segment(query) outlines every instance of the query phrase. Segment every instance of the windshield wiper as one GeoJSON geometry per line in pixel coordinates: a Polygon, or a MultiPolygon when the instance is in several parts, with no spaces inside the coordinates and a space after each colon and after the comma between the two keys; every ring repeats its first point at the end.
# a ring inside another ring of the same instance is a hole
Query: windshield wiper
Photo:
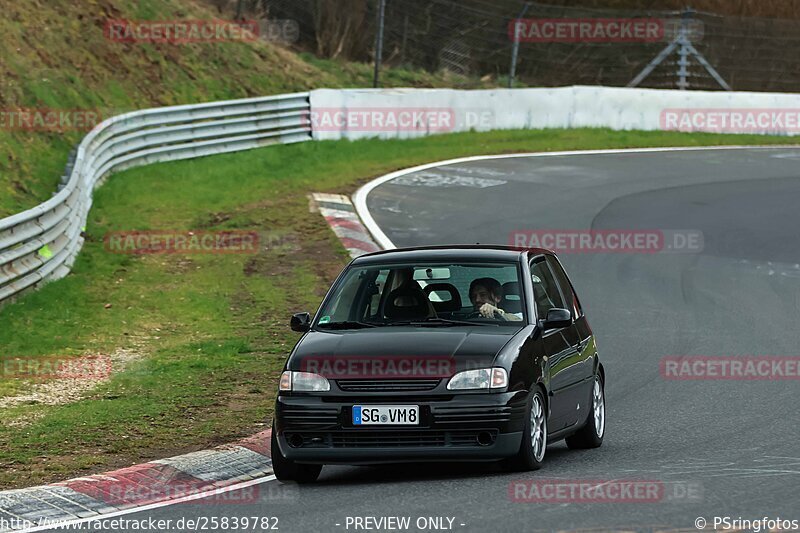
{"type": "Polygon", "coordinates": [[[437,327],[449,327],[462,325],[475,326],[498,326],[500,323],[484,322],[475,322],[460,320],[447,319],[436,317],[432,317],[424,320],[409,321],[393,322],[385,324],[387,326],[414,326],[437,327]]]}
{"type": "Polygon", "coordinates": [[[378,326],[374,324],[356,321],[340,321],[336,322],[330,322],[316,325],[320,328],[325,329],[352,329],[373,328],[378,326]]]}

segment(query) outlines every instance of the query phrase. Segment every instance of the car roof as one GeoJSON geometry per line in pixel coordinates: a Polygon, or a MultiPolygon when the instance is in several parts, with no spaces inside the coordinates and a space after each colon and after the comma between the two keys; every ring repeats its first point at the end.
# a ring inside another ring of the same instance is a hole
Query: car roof
{"type": "Polygon", "coordinates": [[[445,245],[402,248],[374,252],[360,256],[354,260],[352,264],[380,264],[397,261],[446,261],[450,260],[459,261],[487,260],[492,261],[518,261],[524,255],[553,254],[550,250],[538,248],[525,248],[497,245],[445,245]]]}

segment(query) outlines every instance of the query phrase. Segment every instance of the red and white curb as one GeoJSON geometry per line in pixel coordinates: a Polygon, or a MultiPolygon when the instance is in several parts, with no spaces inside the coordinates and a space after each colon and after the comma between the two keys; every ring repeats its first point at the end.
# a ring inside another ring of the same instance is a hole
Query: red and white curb
{"type": "MultiPolygon", "coordinates": [[[[87,520],[150,506],[186,502],[219,504],[240,503],[255,503],[264,497],[254,480],[271,475],[270,444],[271,430],[267,430],[233,444],[133,466],[101,474],[72,479],[64,482],[30,488],[0,492],[0,532],[45,530],[58,523],[87,520]]],[[[270,495],[285,499],[286,495],[282,493],[270,495]]]]}
{"type": "Polygon", "coordinates": [[[347,196],[334,194],[314,193],[312,197],[312,208],[320,212],[352,257],[354,257],[381,250],[372,237],[370,233],[362,223],[351,201],[347,196]]]}
{"type": "MultiPolygon", "coordinates": [[[[276,502],[296,499],[292,486],[283,485],[267,491],[259,490],[260,482],[273,480],[270,453],[271,429],[233,444],[141,464],[105,473],[72,479],[59,483],[16,490],[0,491],[0,533],[45,531],[59,525],[71,524],[174,504],[195,502],[216,504],[253,503],[266,499],[276,502]]],[[[312,197],[312,207],[321,213],[352,257],[381,250],[363,225],[350,199],[342,195],[315,193],[312,197]]]]}

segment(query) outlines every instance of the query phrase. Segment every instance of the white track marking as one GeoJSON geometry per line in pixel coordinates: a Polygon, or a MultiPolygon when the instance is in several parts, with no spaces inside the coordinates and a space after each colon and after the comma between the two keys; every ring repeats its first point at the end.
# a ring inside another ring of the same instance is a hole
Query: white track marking
{"type": "Polygon", "coordinates": [[[367,196],[377,187],[393,179],[423,170],[441,166],[475,161],[514,158],[567,156],[580,155],[592,155],[692,151],[758,149],[797,149],[799,145],[767,145],[751,146],[745,145],[737,146],[676,147],[637,148],[631,149],[581,150],[572,151],[544,152],[472,156],[440,161],[416,166],[390,173],[375,179],[360,188],[353,197],[355,208],[362,221],[378,244],[384,249],[393,249],[397,247],[381,229],[372,216],[367,206],[367,196]]]}
{"type": "Polygon", "coordinates": [[[264,477],[224,487],[217,488],[168,501],[159,502],[139,507],[122,510],[96,516],[62,522],[53,523],[46,526],[39,526],[31,528],[19,530],[14,533],[29,533],[54,529],[60,530],[64,530],[76,525],[136,513],[152,510],[214,496],[260,484],[276,480],[275,475],[270,475],[264,477]]]}

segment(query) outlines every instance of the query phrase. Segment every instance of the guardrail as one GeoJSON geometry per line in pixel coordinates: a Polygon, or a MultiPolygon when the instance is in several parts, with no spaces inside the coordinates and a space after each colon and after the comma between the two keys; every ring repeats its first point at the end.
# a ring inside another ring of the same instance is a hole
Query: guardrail
{"type": "Polygon", "coordinates": [[[602,127],[618,130],[665,130],[800,135],[800,98],[799,94],[664,90],[574,86],[570,87],[478,90],[428,89],[321,89],[304,93],[138,111],[109,119],[97,126],[79,145],[60,191],[48,201],[28,211],[0,220],[0,303],[22,291],[67,274],[83,242],[81,234],[92,202],[92,190],[111,172],[139,165],[248,149],[272,144],[316,140],[417,137],[431,134],[476,130],[602,127]],[[370,117],[379,122],[348,123],[347,114],[370,117]],[[724,118],[737,119],[744,125],[741,131],[724,126],[724,118]],[[432,110],[437,120],[444,111],[446,123],[431,122],[421,110],[432,110]],[[411,124],[399,119],[413,116],[411,124]],[[682,119],[689,119],[688,129],[682,119]]]}
{"type": "Polygon", "coordinates": [[[0,220],[0,303],[45,282],[63,277],[68,273],[83,242],[82,234],[92,202],[92,191],[112,172],[140,165],[245,150],[278,143],[290,143],[311,140],[309,92],[285,95],[142,110],[110,118],[97,126],[81,142],[67,170],[66,181],[51,199],[29,210],[0,220]]]}
{"type": "Polygon", "coordinates": [[[579,128],[609,128],[615,130],[672,131],[790,135],[800,135],[800,94],[644,89],[592,86],[470,90],[438,89],[320,89],[311,91],[311,108],[321,126],[314,129],[314,140],[360,139],[374,137],[385,139],[412,138],[438,133],[516,129],[579,128]],[[358,120],[381,120],[356,127],[330,127],[331,123],[352,112],[358,120]],[[445,115],[432,115],[437,122],[414,119],[411,126],[403,122],[403,111],[410,115],[423,110],[440,111],[445,115]]]}

